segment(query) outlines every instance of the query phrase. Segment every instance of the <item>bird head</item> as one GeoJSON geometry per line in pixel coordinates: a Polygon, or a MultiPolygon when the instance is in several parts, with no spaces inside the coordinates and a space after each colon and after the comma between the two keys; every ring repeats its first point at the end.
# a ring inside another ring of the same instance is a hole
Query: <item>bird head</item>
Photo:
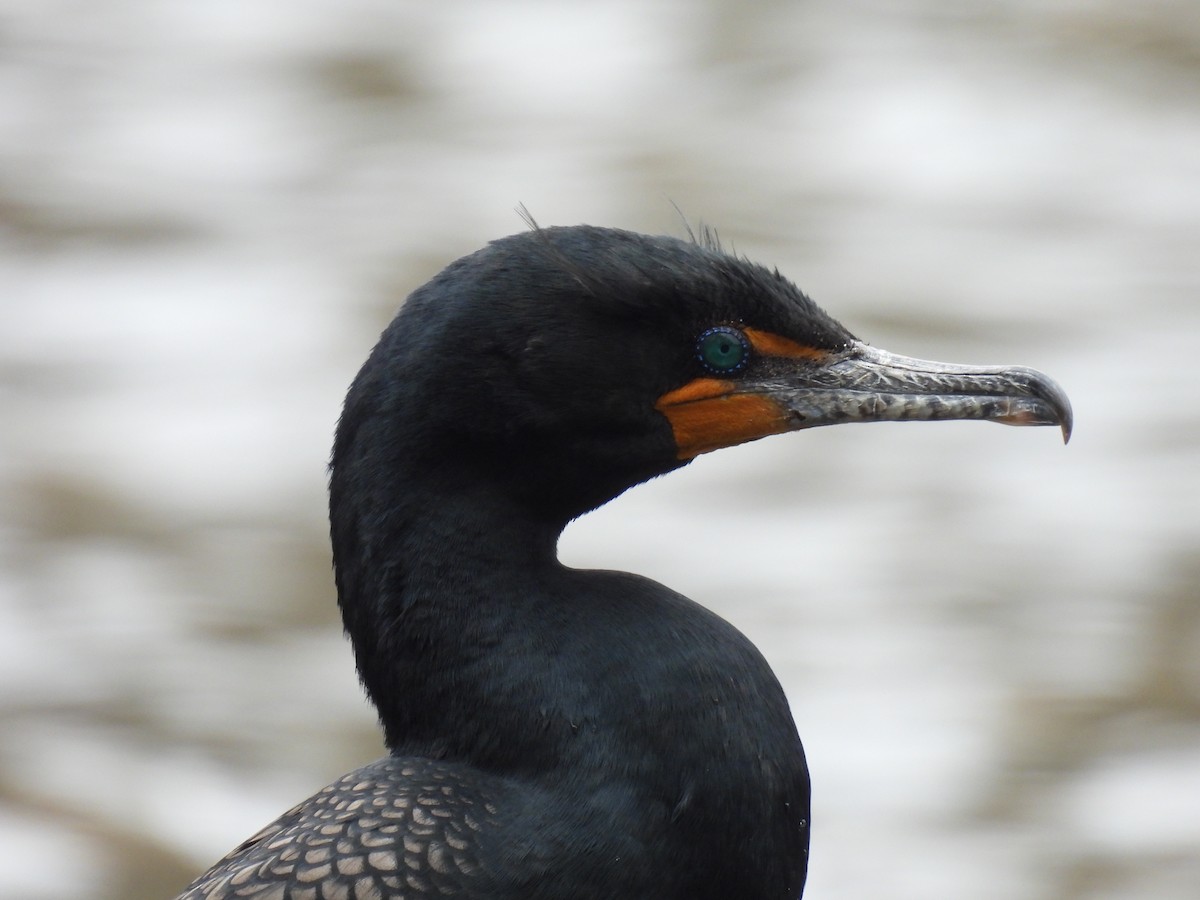
{"type": "Polygon", "coordinates": [[[722,251],[713,241],[690,241],[581,226],[539,229],[504,238],[453,264],[412,295],[382,337],[349,393],[335,448],[334,472],[351,461],[404,468],[451,491],[462,480],[488,484],[540,515],[564,521],[607,501],[632,485],[681,466],[702,453],[775,434],[825,425],[871,421],[978,419],[1017,425],[1058,425],[1069,438],[1072,412],[1064,391],[1043,374],[1024,367],[946,365],[889,354],[863,343],[780,274],[722,251]]]}

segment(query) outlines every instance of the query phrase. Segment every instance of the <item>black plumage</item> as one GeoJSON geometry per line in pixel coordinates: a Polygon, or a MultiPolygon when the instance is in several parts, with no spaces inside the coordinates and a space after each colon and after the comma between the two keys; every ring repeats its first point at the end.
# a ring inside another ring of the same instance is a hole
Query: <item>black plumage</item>
{"type": "Polygon", "coordinates": [[[567,569],[556,560],[557,537],[569,521],[640,482],[679,467],[701,452],[783,431],[845,421],[982,417],[1017,424],[1059,424],[1068,434],[1071,412],[1061,389],[1033,370],[954,367],[891,356],[862,344],[779,274],[727,254],[714,244],[577,226],[506,237],[453,264],[410,296],[350,388],[335,442],[331,471],[331,529],[339,603],[365,688],[379,712],[389,756],[342,778],[245,843],[190,886],[182,897],[360,898],[456,896],[470,898],[796,898],[804,889],[809,837],[809,780],[804,754],[781,687],[760,653],[731,625],[683,596],[633,574],[567,569]]]}

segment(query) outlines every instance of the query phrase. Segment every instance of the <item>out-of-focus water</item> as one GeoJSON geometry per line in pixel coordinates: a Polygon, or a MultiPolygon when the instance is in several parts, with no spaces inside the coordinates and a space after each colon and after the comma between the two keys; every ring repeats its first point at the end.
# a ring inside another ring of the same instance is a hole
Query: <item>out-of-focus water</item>
{"type": "Polygon", "coordinates": [[[1195,355],[1200,329],[1200,7],[1190,0],[974,4],[837,2],[399,3],[374,0],[184,4],[7,0],[0,16],[0,896],[31,899],[164,897],[289,804],[382,751],[335,614],[325,532],[324,463],[342,392],[402,296],[452,259],[522,225],[512,207],[524,202],[543,224],[591,223],[682,234],[672,201],[748,256],[779,267],[866,340],[896,352],[955,361],[1034,364],[1061,380],[1076,404],[1077,434],[1065,450],[1054,432],[958,423],[829,428],[729,450],[630,493],[567,531],[564,559],[651,575],[718,610],[758,642],[785,682],[815,773],[811,897],[1193,898],[1200,880],[1200,432],[1195,355]]]}

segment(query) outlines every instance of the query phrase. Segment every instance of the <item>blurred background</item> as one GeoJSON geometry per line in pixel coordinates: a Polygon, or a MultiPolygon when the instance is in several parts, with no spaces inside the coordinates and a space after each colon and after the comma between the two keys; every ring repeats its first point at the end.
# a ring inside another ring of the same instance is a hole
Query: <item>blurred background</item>
{"type": "Polygon", "coordinates": [[[895,352],[956,362],[1033,364],[1062,382],[1076,404],[1076,437],[1065,450],[1055,432],[963,423],[835,428],[790,435],[708,456],[572,525],[560,548],[569,564],[627,569],[657,578],[720,612],[757,641],[785,683],[815,774],[811,898],[1194,898],[1200,879],[1200,432],[1195,355],[1200,331],[1200,7],[1193,0],[1008,2],[542,2],[0,0],[0,896],[21,900],[166,898],[285,807],[382,751],[337,620],[326,536],[324,466],[343,390],[404,296],[451,260],[523,225],[513,208],[523,202],[542,224],[594,223],[682,236],[680,215],[713,225],[736,251],[781,269],[865,340],[895,352]]]}

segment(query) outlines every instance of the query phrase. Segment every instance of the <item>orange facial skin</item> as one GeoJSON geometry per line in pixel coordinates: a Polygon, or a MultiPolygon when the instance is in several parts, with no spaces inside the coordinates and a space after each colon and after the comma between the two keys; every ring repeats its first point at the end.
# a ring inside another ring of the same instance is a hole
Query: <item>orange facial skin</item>
{"type": "MultiPolygon", "coordinates": [[[[790,413],[767,395],[749,392],[735,393],[736,382],[712,376],[703,376],[659,397],[654,407],[668,419],[673,431],[679,459],[690,459],[703,453],[790,430],[790,413]]],[[[787,337],[747,327],[743,332],[759,356],[823,362],[829,358],[829,351],[799,344],[787,337]]]]}

